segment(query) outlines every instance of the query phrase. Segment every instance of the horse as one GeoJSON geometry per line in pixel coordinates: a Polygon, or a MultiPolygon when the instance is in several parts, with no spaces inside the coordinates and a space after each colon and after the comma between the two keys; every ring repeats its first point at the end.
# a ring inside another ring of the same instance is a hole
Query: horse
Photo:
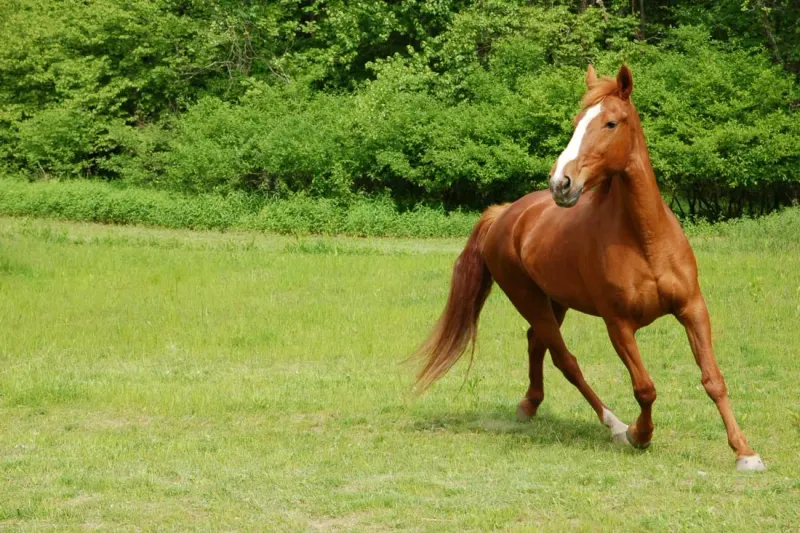
{"type": "Polygon", "coordinates": [[[750,446],[737,423],[712,346],[709,313],[699,285],[696,259],[678,220],[665,203],[658,188],[638,113],[631,100],[634,76],[624,63],[615,77],[599,78],[593,66],[587,67],[585,92],[570,141],[549,173],[549,190],[535,191],[510,204],[492,206],[483,212],[455,263],[447,304],[433,330],[414,355],[423,361],[415,385],[421,393],[451,368],[470,345],[474,355],[479,314],[495,281],[530,326],[527,332],[530,386],[516,409],[519,421],[528,421],[535,415],[544,398],[543,365],[547,350],[562,375],[580,391],[617,443],[641,449],[649,447],[654,429],[651,412],[657,391],[643,363],[635,337],[637,330],[670,313],[685,329],[693,355],[701,373],[701,383],[722,417],[738,470],[764,471],[764,461],[750,446]],[[641,409],[637,420],[629,426],[619,420],[586,382],[576,359],[565,344],[559,329],[569,308],[603,319],[612,345],[630,374],[634,396],[641,409]]]}

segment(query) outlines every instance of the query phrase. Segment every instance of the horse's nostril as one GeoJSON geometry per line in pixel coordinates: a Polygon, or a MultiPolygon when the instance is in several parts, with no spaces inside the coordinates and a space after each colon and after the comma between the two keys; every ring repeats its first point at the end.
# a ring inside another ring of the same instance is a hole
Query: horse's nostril
{"type": "Polygon", "coordinates": [[[564,178],[562,187],[563,191],[567,191],[570,189],[571,185],[571,178],[567,176],[564,177],[564,178]]]}

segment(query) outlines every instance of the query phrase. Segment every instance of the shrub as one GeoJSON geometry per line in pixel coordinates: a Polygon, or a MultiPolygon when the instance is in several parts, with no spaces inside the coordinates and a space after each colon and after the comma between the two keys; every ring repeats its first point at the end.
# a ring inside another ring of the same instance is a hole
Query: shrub
{"type": "Polygon", "coordinates": [[[84,1],[10,0],[0,5],[0,126],[0,167],[40,178],[90,177],[189,194],[257,193],[272,198],[288,198],[298,193],[330,200],[332,206],[351,204],[363,195],[385,198],[406,212],[420,205],[475,210],[543,187],[552,164],[569,139],[588,61],[610,75],[624,60],[632,66],[636,82],[635,101],[642,115],[656,173],[675,210],[686,216],[716,218],[763,213],[800,198],[800,128],[797,81],[790,69],[797,68],[795,7],[791,2],[677,1],[666,10],[646,1],[647,17],[630,16],[628,3],[614,1],[583,10],[577,2],[524,2],[520,0],[421,0],[329,2],[177,2],[172,0],[84,1]],[[765,51],[761,31],[772,36],[765,51]]]}
{"type": "Polygon", "coordinates": [[[296,235],[318,234],[337,235],[415,237],[467,236],[477,220],[477,214],[460,212],[448,214],[441,210],[423,208],[402,213],[388,200],[358,199],[349,204],[314,198],[301,194],[281,199],[267,200],[259,196],[246,193],[187,195],[172,192],[122,187],[112,184],[83,180],[76,180],[61,183],[52,181],[31,183],[18,179],[0,178],[0,215],[31,216],[90,222],[121,224],[134,224],[175,228],[228,230],[244,229],[296,235]]]}

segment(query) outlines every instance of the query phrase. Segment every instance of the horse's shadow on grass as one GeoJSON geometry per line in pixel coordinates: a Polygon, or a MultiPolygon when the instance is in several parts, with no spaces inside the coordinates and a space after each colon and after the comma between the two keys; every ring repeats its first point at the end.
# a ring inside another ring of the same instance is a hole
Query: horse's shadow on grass
{"type": "Polygon", "coordinates": [[[425,432],[447,432],[455,434],[465,433],[506,435],[515,437],[511,442],[518,442],[522,446],[529,446],[533,444],[545,446],[568,446],[584,449],[625,449],[613,445],[609,431],[600,421],[580,415],[572,417],[565,415],[554,415],[543,409],[528,422],[520,422],[515,419],[515,407],[504,406],[481,408],[467,412],[437,415],[433,414],[424,415],[409,426],[412,431],[425,432]]]}

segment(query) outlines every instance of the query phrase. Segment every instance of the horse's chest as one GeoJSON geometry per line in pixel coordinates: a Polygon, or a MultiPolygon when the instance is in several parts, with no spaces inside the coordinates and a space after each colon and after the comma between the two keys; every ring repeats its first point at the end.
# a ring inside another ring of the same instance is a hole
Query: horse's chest
{"type": "Polygon", "coordinates": [[[602,297],[604,301],[601,306],[607,307],[607,311],[617,316],[629,318],[641,324],[647,324],[669,312],[669,299],[664,290],[666,279],[670,276],[655,272],[644,263],[639,264],[635,261],[627,267],[607,272],[602,297]]]}

